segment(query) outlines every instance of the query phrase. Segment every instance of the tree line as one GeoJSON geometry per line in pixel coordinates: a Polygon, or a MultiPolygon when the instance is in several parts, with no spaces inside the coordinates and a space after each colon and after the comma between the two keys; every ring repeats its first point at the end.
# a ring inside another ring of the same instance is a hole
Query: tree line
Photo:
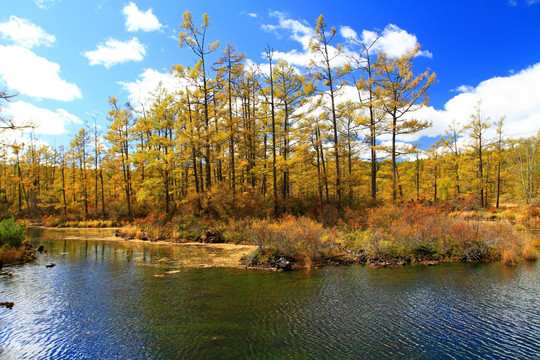
{"type": "MultiPolygon", "coordinates": [[[[482,115],[480,104],[470,118],[451,123],[445,136],[423,151],[419,145],[400,146],[399,136],[415,133],[431,125],[428,121],[414,119],[414,111],[428,103],[428,90],[437,80],[429,69],[419,73],[413,71],[414,60],[420,49],[420,45],[395,59],[377,50],[375,37],[367,43],[351,38],[355,51],[345,51],[334,39],[336,32],[320,15],[310,44],[311,58],[309,66],[301,72],[283,60],[276,60],[274,50],[268,45],[265,50],[265,68],[246,64],[246,56],[228,43],[220,53],[218,42],[208,42],[207,34],[210,24],[207,14],[200,25],[195,25],[190,13],[185,12],[180,27],[179,46],[195,55],[196,63],[189,65],[172,65],[171,72],[178,80],[181,90],[173,91],[160,84],[146,101],[136,104],[124,103],[113,96],[109,96],[108,127],[102,130],[96,115],[74,136],[68,146],[45,145],[31,136],[27,144],[3,144],[0,154],[0,204],[3,212],[35,215],[63,215],[84,218],[105,218],[110,216],[139,217],[155,212],[163,212],[172,216],[188,209],[210,214],[216,206],[235,214],[248,203],[268,215],[278,215],[285,212],[304,213],[310,209],[334,208],[338,213],[349,207],[360,207],[386,200],[395,202],[415,200],[435,202],[466,198],[482,206],[499,206],[501,199],[531,202],[538,194],[540,175],[538,134],[526,139],[510,140],[504,136],[504,117],[494,123],[482,115]],[[496,130],[497,138],[485,138],[490,126],[496,130]],[[355,98],[344,96],[344,91],[353,89],[355,98]],[[389,144],[381,142],[381,137],[390,138],[389,144]]],[[[2,116],[2,123],[12,127],[11,119],[2,116]]],[[[4,91],[0,100],[10,100],[4,91]]]]}

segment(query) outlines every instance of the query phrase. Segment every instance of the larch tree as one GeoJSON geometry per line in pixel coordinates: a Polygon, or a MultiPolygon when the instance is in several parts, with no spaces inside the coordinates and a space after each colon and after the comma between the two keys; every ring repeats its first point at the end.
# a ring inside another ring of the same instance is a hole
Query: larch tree
{"type": "Polygon", "coordinates": [[[149,119],[151,124],[149,138],[148,142],[149,148],[146,154],[146,158],[148,165],[148,169],[152,171],[152,177],[148,177],[145,181],[145,186],[139,192],[137,197],[145,197],[163,199],[165,206],[165,213],[169,214],[171,210],[171,199],[172,175],[176,161],[175,146],[175,142],[173,138],[173,133],[176,120],[175,109],[173,105],[174,99],[164,88],[157,94],[149,111],[149,119]],[[162,194],[156,193],[156,188],[162,189],[162,194]]]}
{"type": "Polygon", "coordinates": [[[133,113],[127,108],[122,109],[115,97],[109,97],[109,103],[111,108],[109,111],[108,118],[110,121],[109,130],[105,137],[112,145],[110,149],[111,153],[120,155],[120,168],[122,172],[123,185],[128,217],[133,217],[131,196],[132,198],[131,159],[130,155],[132,139],[131,129],[133,124],[133,113]]]}
{"type": "MultiPolygon", "coordinates": [[[[272,140],[272,170],[273,202],[273,212],[274,216],[277,216],[279,212],[278,197],[277,174],[277,142],[276,119],[276,110],[274,86],[274,78],[273,61],[274,51],[268,44],[265,50],[266,59],[268,60],[269,68],[268,76],[263,75],[265,82],[269,86],[262,89],[261,93],[264,97],[270,112],[270,128],[272,140]]],[[[266,156],[266,135],[265,137],[265,158],[266,156]]]]}
{"type": "Polygon", "coordinates": [[[382,107],[389,118],[387,130],[392,136],[391,154],[392,164],[392,197],[395,202],[397,200],[398,178],[397,158],[399,154],[396,144],[396,139],[398,135],[409,134],[413,134],[430,126],[430,121],[414,119],[407,115],[423,106],[428,104],[429,100],[427,93],[428,88],[435,83],[436,79],[435,73],[430,73],[429,69],[415,76],[413,72],[413,60],[420,50],[420,45],[418,45],[412,50],[408,51],[401,57],[391,59],[387,57],[385,53],[381,53],[377,62],[377,72],[380,77],[380,83],[382,103],[382,107]]]}
{"type": "Polygon", "coordinates": [[[104,151],[104,145],[101,140],[102,132],[97,122],[99,114],[90,114],[93,121],[91,123],[87,123],[87,127],[90,128],[91,141],[93,142],[94,152],[94,176],[95,210],[97,214],[98,208],[98,204],[99,198],[101,201],[101,218],[106,218],[105,207],[104,182],[103,178],[102,155],[104,151]],[[99,188],[98,184],[101,184],[100,188],[101,192],[98,194],[99,190],[97,189],[99,188]]]}
{"type": "Polygon", "coordinates": [[[511,155],[512,163],[511,170],[514,175],[515,173],[515,181],[523,198],[529,206],[532,202],[533,198],[537,196],[540,185],[540,156],[538,155],[540,152],[540,130],[537,134],[525,139],[519,139],[511,141],[511,155]]]}
{"type": "Polygon", "coordinates": [[[436,141],[425,152],[428,158],[427,166],[431,179],[433,194],[433,202],[437,202],[438,200],[439,181],[440,175],[440,164],[442,145],[440,141],[436,141]]]}
{"type": "Polygon", "coordinates": [[[226,128],[228,133],[229,147],[229,167],[230,187],[232,190],[233,198],[236,194],[236,140],[238,136],[237,130],[239,127],[238,117],[236,109],[239,96],[238,92],[239,80],[243,70],[242,63],[247,55],[238,52],[232,44],[228,43],[225,49],[215,65],[217,70],[226,81],[224,88],[227,106],[227,123],[226,128]]]}
{"type": "Polygon", "coordinates": [[[377,78],[376,63],[378,59],[375,46],[380,36],[376,37],[362,41],[354,37],[350,38],[351,42],[359,47],[358,53],[351,57],[350,61],[352,69],[351,74],[358,96],[360,110],[367,111],[364,123],[369,130],[366,140],[370,149],[370,177],[371,199],[374,203],[377,199],[377,179],[378,163],[377,159],[378,137],[381,133],[381,126],[384,116],[384,112],[378,109],[380,100],[377,78]]]}
{"type": "Polygon", "coordinates": [[[286,202],[291,193],[290,175],[291,161],[291,157],[294,143],[299,141],[300,134],[297,132],[301,129],[296,129],[296,125],[301,118],[305,116],[305,111],[301,110],[306,103],[310,88],[305,86],[306,81],[305,77],[296,73],[295,69],[284,60],[280,60],[274,68],[275,95],[278,109],[278,118],[281,124],[281,150],[280,148],[281,160],[282,186],[281,193],[284,200],[286,202]]]}
{"type": "Polygon", "coordinates": [[[89,213],[88,189],[87,184],[87,147],[90,141],[89,134],[83,127],[74,138],[71,143],[71,145],[74,154],[79,163],[80,179],[80,185],[79,185],[82,189],[83,200],[84,206],[84,214],[86,218],[89,213]]]}
{"type": "Polygon", "coordinates": [[[353,159],[358,136],[359,136],[359,121],[358,106],[351,101],[347,101],[338,105],[340,117],[344,119],[342,128],[340,131],[341,135],[344,140],[343,142],[344,150],[347,161],[347,176],[346,183],[349,191],[348,197],[349,205],[352,205],[354,201],[354,181],[357,176],[353,176],[353,159]]]}
{"type": "Polygon", "coordinates": [[[210,98],[211,90],[209,86],[209,77],[207,73],[207,56],[215,51],[219,45],[218,41],[208,44],[206,42],[206,32],[210,24],[207,13],[203,14],[203,23],[198,27],[193,24],[191,13],[187,10],[183,15],[184,22],[180,25],[179,42],[180,47],[189,47],[198,59],[195,69],[199,69],[199,87],[202,93],[203,101],[203,113],[205,128],[205,165],[206,187],[208,191],[211,187],[212,183],[211,160],[210,131],[210,98]]]}
{"type": "Polygon", "coordinates": [[[317,20],[314,37],[310,42],[310,49],[313,56],[309,66],[314,72],[314,79],[320,82],[323,87],[328,89],[323,91],[319,91],[319,94],[329,96],[330,104],[328,110],[332,127],[333,142],[336,176],[336,197],[338,210],[342,208],[342,191],[339,148],[338,123],[336,96],[343,84],[341,80],[346,76],[350,69],[347,65],[341,65],[337,64],[342,55],[342,49],[341,44],[334,48],[331,44],[337,31],[333,26],[327,34],[328,25],[325,23],[324,16],[321,14],[317,20]]]}
{"type": "Polygon", "coordinates": [[[261,107],[260,90],[261,86],[257,75],[259,70],[252,66],[244,69],[239,78],[240,111],[241,115],[241,143],[239,143],[239,151],[242,165],[240,169],[242,173],[242,181],[244,188],[248,187],[255,190],[257,181],[256,166],[258,147],[259,147],[258,140],[261,131],[260,117],[261,107]]]}
{"type": "Polygon", "coordinates": [[[453,180],[456,196],[458,196],[461,194],[460,179],[460,166],[462,151],[459,146],[458,142],[459,136],[463,133],[463,129],[456,120],[453,120],[445,131],[447,138],[441,138],[441,142],[450,153],[451,155],[451,163],[453,170],[453,180]]]}
{"type": "Polygon", "coordinates": [[[481,113],[480,105],[480,101],[475,107],[474,113],[470,115],[470,120],[467,126],[464,127],[470,139],[470,145],[476,160],[476,179],[474,182],[474,186],[477,191],[480,204],[484,208],[487,204],[487,200],[485,196],[485,184],[484,161],[484,152],[487,145],[486,132],[490,128],[489,118],[485,118],[481,113]]]}
{"type": "Polygon", "coordinates": [[[500,204],[501,182],[501,177],[503,158],[503,152],[505,144],[504,133],[504,128],[503,130],[504,124],[505,116],[504,116],[494,123],[496,132],[496,138],[494,143],[496,154],[495,153],[496,159],[497,172],[496,185],[496,208],[498,209],[500,204]]]}

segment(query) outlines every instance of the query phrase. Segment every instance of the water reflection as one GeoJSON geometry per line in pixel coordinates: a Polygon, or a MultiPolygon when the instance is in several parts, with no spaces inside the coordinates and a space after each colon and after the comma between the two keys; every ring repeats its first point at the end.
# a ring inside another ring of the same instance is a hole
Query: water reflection
{"type": "Polygon", "coordinates": [[[185,265],[216,256],[216,250],[201,247],[183,248],[95,240],[97,234],[88,235],[86,240],[80,240],[81,233],[53,233],[39,231],[32,237],[36,243],[43,243],[48,250],[36,264],[14,267],[14,279],[0,278],[0,302],[8,298],[16,304],[13,310],[0,309],[0,343],[5,355],[28,359],[97,359],[260,358],[519,358],[528,359],[540,357],[540,316],[537,305],[540,294],[539,265],[522,263],[516,267],[507,267],[500,264],[445,264],[435,267],[413,266],[391,269],[373,269],[366,267],[329,267],[307,272],[277,273],[236,269],[200,269],[185,265]],[[48,262],[58,263],[56,267],[47,270],[43,265],[48,262]]]}

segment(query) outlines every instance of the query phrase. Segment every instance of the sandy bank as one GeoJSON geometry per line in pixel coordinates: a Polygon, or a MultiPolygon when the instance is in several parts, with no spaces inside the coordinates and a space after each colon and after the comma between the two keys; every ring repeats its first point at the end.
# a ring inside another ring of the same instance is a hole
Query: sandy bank
{"type": "Polygon", "coordinates": [[[241,267],[241,258],[255,250],[258,247],[254,245],[242,245],[227,243],[203,243],[193,242],[175,243],[167,241],[157,241],[153,242],[146,240],[134,239],[128,240],[115,236],[116,228],[67,228],[39,227],[45,230],[60,236],[54,236],[50,238],[57,240],[98,241],[115,242],[120,243],[128,247],[146,246],[159,247],[168,247],[172,249],[173,257],[178,258],[183,265],[189,267],[241,267]]]}

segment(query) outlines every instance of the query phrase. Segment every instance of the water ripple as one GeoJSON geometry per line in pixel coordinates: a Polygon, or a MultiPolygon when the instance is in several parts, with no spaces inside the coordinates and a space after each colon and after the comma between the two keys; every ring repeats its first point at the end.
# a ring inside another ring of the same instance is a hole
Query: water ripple
{"type": "MultiPolygon", "coordinates": [[[[15,277],[0,279],[0,301],[15,301],[13,310],[0,308],[0,359],[128,359],[233,358],[297,359],[406,358],[490,359],[512,358],[523,359],[540,358],[540,315],[537,304],[540,294],[540,267],[522,264],[510,269],[499,264],[446,264],[436,267],[411,266],[393,269],[372,269],[364,267],[331,267],[309,272],[277,273],[231,269],[184,269],[181,255],[140,248],[127,250],[122,244],[55,240],[47,246],[51,250],[34,264],[11,268],[15,277]],[[43,267],[48,261],[58,265],[50,270],[43,267]]],[[[201,251],[199,257],[212,256],[201,251]]]]}

